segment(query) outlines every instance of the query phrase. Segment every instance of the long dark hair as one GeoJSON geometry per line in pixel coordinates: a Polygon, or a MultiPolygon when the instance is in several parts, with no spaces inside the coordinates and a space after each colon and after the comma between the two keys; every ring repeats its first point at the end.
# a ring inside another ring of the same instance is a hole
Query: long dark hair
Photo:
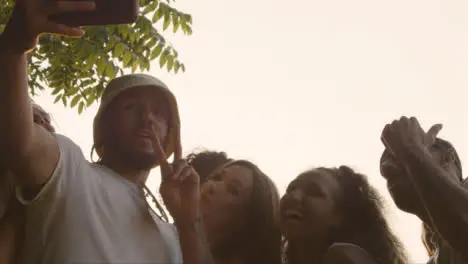
{"type": "Polygon", "coordinates": [[[250,264],[257,264],[261,263],[270,264],[280,264],[281,260],[281,232],[279,224],[279,195],[276,187],[270,178],[266,175],[255,165],[248,161],[237,161],[230,164],[235,164],[245,166],[251,169],[254,173],[254,180],[248,215],[250,220],[248,230],[249,247],[247,253],[246,262],[250,264]]]}
{"type": "Polygon", "coordinates": [[[253,185],[250,199],[247,203],[246,220],[246,226],[240,228],[240,232],[236,232],[224,243],[214,250],[219,254],[227,256],[232,256],[236,255],[241,256],[244,263],[251,264],[281,264],[281,232],[279,224],[279,194],[274,184],[269,177],[262,172],[256,165],[251,162],[243,160],[237,160],[226,163],[226,167],[237,165],[246,167],[253,172],[253,185]]]}
{"type": "MultiPolygon", "coordinates": [[[[330,234],[330,243],[341,242],[354,244],[364,249],[378,264],[402,264],[407,263],[407,257],[404,248],[399,240],[392,232],[384,216],[382,198],[376,190],[368,183],[367,179],[364,175],[357,173],[348,166],[341,166],[338,168],[319,168],[308,171],[300,175],[314,174],[318,171],[323,171],[333,176],[337,181],[341,187],[343,195],[338,196],[336,201],[337,211],[340,212],[342,219],[340,226],[330,234]]],[[[286,249],[286,256],[288,259],[288,253],[286,249]]]]}

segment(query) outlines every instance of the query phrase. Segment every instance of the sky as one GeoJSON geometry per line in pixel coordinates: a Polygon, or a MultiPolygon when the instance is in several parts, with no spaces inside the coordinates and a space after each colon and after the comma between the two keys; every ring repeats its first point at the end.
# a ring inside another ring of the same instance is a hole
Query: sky
{"type": "MultiPolygon", "coordinates": [[[[150,73],[166,82],[179,100],[182,122],[182,137],[185,154],[200,148],[226,151],[232,157],[252,160],[273,179],[282,194],[290,181],[301,172],[311,167],[348,165],[365,174],[386,200],[388,218],[394,230],[404,243],[413,261],[422,263],[427,257],[420,241],[420,223],[415,217],[398,211],[389,196],[379,172],[378,163],[383,147],[380,141],[380,134],[385,124],[402,115],[417,116],[425,129],[436,123],[444,123],[440,136],[449,140],[455,145],[462,159],[468,155],[468,140],[464,136],[468,131],[468,94],[466,88],[468,84],[468,2],[464,0],[396,0],[392,1],[374,0],[295,0],[285,1],[273,0],[199,1],[178,0],[174,6],[193,15],[195,33],[189,37],[167,31],[165,35],[178,50],[187,69],[186,73],[174,75],[161,70],[155,62],[150,73]]],[[[87,157],[92,144],[92,121],[97,108],[93,106],[80,116],[76,110],[66,109],[60,104],[54,105],[52,97],[45,93],[34,99],[52,114],[59,132],[70,137],[80,146],[87,157]]],[[[159,171],[153,170],[148,184],[155,192],[159,184],[159,171]]]]}

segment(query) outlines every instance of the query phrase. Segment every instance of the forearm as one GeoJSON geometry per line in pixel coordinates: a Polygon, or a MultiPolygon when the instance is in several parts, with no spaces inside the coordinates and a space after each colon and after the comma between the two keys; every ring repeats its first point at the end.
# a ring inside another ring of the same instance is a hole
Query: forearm
{"type": "Polygon", "coordinates": [[[24,215],[21,206],[20,208],[18,203],[12,202],[9,207],[9,209],[5,215],[0,218],[0,263],[13,264],[18,262],[20,254],[18,254],[21,247],[21,239],[23,235],[24,223],[24,215]]]}
{"type": "Polygon", "coordinates": [[[176,226],[179,233],[179,237],[183,258],[183,264],[214,264],[203,226],[202,218],[198,217],[189,219],[185,219],[181,221],[176,222],[176,226]]]}
{"type": "Polygon", "coordinates": [[[4,33],[0,36],[0,78],[1,82],[0,89],[0,121],[3,125],[4,129],[0,131],[1,138],[0,145],[3,151],[10,153],[4,157],[12,157],[19,156],[27,151],[27,147],[32,140],[33,132],[33,120],[31,104],[28,91],[27,62],[26,54],[19,51],[15,46],[16,44],[14,35],[7,28],[4,33]]]}
{"type": "Polygon", "coordinates": [[[459,183],[453,180],[442,167],[434,162],[432,158],[427,153],[423,155],[422,150],[418,153],[413,153],[409,156],[407,162],[407,167],[420,194],[425,208],[417,215],[425,222],[433,226],[452,247],[464,255],[468,260],[468,191],[459,183]]]}

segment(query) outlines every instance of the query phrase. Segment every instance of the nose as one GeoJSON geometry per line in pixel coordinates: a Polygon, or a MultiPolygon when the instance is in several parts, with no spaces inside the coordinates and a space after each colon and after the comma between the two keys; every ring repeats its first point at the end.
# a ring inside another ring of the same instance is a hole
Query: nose
{"type": "Polygon", "coordinates": [[[141,126],[148,127],[155,125],[156,121],[156,117],[152,109],[149,105],[143,104],[138,107],[137,115],[137,119],[138,119],[141,126]]]}
{"type": "Polygon", "coordinates": [[[304,197],[303,191],[299,190],[295,190],[291,192],[290,195],[289,199],[294,202],[302,202],[304,197]]]}
{"type": "Polygon", "coordinates": [[[201,187],[201,194],[202,198],[207,199],[215,193],[216,185],[213,181],[209,180],[208,180],[204,182],[201,187]]]}

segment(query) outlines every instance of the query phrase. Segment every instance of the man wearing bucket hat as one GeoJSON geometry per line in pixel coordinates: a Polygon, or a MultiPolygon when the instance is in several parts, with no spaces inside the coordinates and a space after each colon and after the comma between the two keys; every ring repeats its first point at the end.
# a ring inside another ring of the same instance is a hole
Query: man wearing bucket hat
{"type": "Polygon", "coordinates": [[[48,18],[55,12],[92,10],[95,6],[94,2],[84,1],[74,1],[18,0],[11,19],[0,38],[0,122],[4,125],[0,131],[0,149],[9,155],[1,155],[2,159],[8,164],[19,185],[16,193],[19,201],[26,206],[26,216],[23,253],[24,263],[68,264],[75,263],[182,263],[179,243],[174,228],[159,218],[149,207],[142,190],[150,170],[157,165],[153,142],[160,141],[166,156],[171,155],[179,142],[179,118],[176,100],[165,84],[151,76],[139,74],[126,75],[113,80],[106,88],[101,99],[101,105],[94,121],[94,146],[99,156],[98,163],[91,163],[86,160],[80,148],[72,141],[66,137],[48,132],[33,122],[32,109],[28,94],[27,51],[33,49],[39,35],[43,33],[52,33],[77,37],[84,33],[81,29],[58,25],[48,18]]]}

